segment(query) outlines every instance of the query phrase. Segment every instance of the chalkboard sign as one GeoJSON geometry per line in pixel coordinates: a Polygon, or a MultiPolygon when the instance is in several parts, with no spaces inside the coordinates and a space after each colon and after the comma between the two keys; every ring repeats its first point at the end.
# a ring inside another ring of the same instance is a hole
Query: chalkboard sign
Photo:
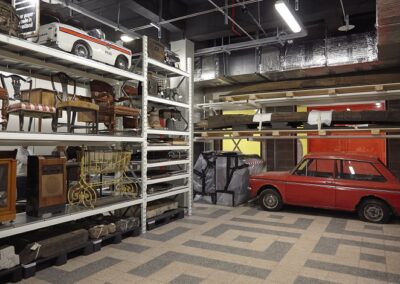
{"type": "Polygon", "coordinates": [[[13,0],[13,5],[19,18],[19,24],[20,32],[24,37],[36,36],[39,28],[40,6],[40,0],[13,0]]]}

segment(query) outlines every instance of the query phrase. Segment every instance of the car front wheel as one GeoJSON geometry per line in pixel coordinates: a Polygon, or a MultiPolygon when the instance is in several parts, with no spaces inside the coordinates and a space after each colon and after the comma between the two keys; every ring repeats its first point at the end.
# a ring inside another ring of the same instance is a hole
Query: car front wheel
{"type": "Polygon", "coordinates": [[[261,192],[261,193],[259,197],[259,202],[261,206],[264,210],[271,211],[279,211],[283,206],[283,204],[282,199],[280,195],[276,190],[272,189],[266,189],[261,192]]]}
{"type": "Polygon", "coordinates": [[[125,57],[121,56],[117,57],[115,65],[116,67],[123,70],[127,70],[128,68],[128,61],[125,57]]]}
{"type": "Polygon", "coordinates": [[[374,223],[386,223],[390,220],[391,214],[392,213],[390,207],[384,202],[380,200],[376,199],[368,199],[364,201],[363,201],[359,207],[358,210],[358,214],[360,218],[362,220],[374,223]]]}
{"type": "Polygon", "coordinates": [[[85,58],[89,58],[90,54],[88,47],[87,48],[86,44],[79,42],[78,42],[74,44],[72,51],[72,53],[78,56],[85,58]]]}

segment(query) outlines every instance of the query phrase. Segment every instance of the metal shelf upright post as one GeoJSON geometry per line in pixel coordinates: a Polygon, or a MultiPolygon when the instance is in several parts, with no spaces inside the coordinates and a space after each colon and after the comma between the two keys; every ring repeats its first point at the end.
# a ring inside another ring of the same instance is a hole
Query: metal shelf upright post
{"type": "Polygon", "coordinates": [[[186,207],[188,216],[192,214],[192,167],[193,147],[192,102],[192,98],[194,90],[193,71],[193,57],[185,58],[186,71],[166,64],[148,57],[148,39],[145,35],[143,38],[142,70],[144,81],[143,86],[142,109],[142,134],[143,142],[141,150],[142,159],[141,163],[142,179],[142,191],[143,202],[141,206],[142,222],[142,233],[146,232],[147,203],[153,201],[168,197],[184,194],[184,206],[186,207]],[[183,109],[189,125],[187,131],[181,131],[153,129],[149,128],[149,124],[147,115],[149,104],[164,107],[177,107],[183,109]],[[148,95],[148,77],[149,71],[169,79],[181,76],[188,80],[186,85],[187,89],[185,92],[187,99],[185,103],[148,95]],[[187,159],[183,160],[172,160],[164,162],[149,164],[147,158],[148,152],[157,151],[171,151],[169,150],[188,151],[187,159]],[[147,174],[148,169],[166,166],[178,166],[186,166],[186,173],[164,178],[148,179],[147,174]],[[149,135],[164,135],[185,137],[186,145],[149,145],[148,139],[149,135]],[[168,181],[176,181],[178,180],[186,180],[187,184],[183,186],[176,186],[169,190],[155,194],[147,194],[147,186],[168,181]]]}
{"type": "Polygon", "coordinates": [[[148,119],[147,115],[148,109],[148,57],[147,42],[148,40],[146,36],[144,36],[142,41],[143,47],[143,62],[142,60],[143,68],[142,66],[144,81],[143,80],[142,97],[142,134],[143,142],[141,146],[141,167],[142,189],[142,195],[143,201],[141,205],[141,219],[142,233],[146,233],[147,199],[147,167],[148,139],[148,119]]]}

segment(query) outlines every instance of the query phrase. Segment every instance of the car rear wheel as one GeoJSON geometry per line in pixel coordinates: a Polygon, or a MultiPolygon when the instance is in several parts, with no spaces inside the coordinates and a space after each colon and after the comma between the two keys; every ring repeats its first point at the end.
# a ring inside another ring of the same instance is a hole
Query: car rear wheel
{"type": "Polygon", "coordinates": [[[280,195],[276,190],[272,189],[266,189],[261,192],[261,193],[259,197],[259,202],[261,206],[264,210],[271,211],[279,211],[283,206],[283,204],[282,199],[280,195]]]}
{"type": "Polygon", "coordinates": [[[360,218],[364,221],[366,221],[374,223],[386,223],[389,221],[392,214],[390,207],[384,202],[380,200],[376,199],[367,199],[361,203],[358,209],[358,214],[360,218]]]}
{"type": "Polygon", "coordinates": [[[72,53],[76,55],[84,58],[88,58],[90,57],[90,53],[88,48],[87,45],[81,42],[78,42],[74,44],[72,51],[72,53]]]}
{"type": "Polygon", "coordinates": [[[125,57],[121,56],[118,56],[116,60],[115,66],[120,69],[127,70],[128,68],[128,61],[125,57]]]}

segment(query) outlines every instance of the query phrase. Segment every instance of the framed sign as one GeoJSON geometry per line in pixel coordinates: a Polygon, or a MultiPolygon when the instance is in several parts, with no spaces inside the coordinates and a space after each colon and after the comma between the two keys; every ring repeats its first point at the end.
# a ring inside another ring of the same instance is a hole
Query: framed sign
{"type": "Polygon", "coordinates": [[[40,23],[39,24],[40,14],[40,0],[12,0],[13,7],[16,9],[17,16],[19,17],[19,24],[20,34],[26,37],[36,36],[38,32],[40,23]]]}

